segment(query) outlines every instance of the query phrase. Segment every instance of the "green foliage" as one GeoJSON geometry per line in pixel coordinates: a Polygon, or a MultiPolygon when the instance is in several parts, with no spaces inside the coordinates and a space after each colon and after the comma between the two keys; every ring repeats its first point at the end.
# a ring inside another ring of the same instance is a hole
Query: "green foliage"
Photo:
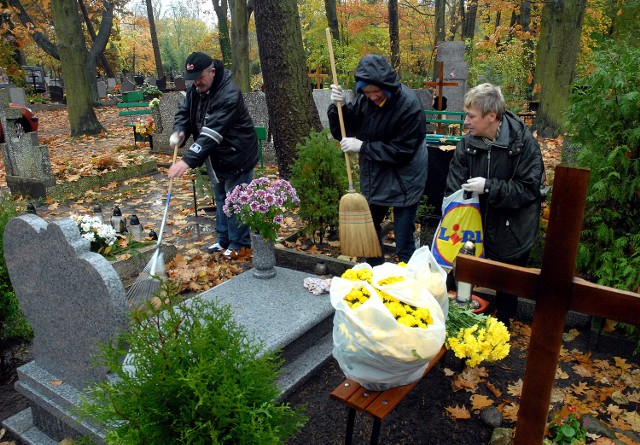
{"type": "Polygon", "coordinates": [[[149,100],[155,98],[159,98],[162,96],[162,92],[155,85],[151,85],[145,82],[143,88],[142,88],[144,99],[149,100]]]}
{"type": "Polygon", "coordinates": [[[135,311],[131,317],[130,331],[122,334],[110,344],[103,347],[99,360],[117,377],[94,385],[89,392],[91,399],[84,402],[81,409],[83,415],[103,426],[108,444],[280,444],[301,428],[306,420],[299,411],[277,401],[279,391],[276,381],[282,362],[278,354],[266,350],[264,344],[248,336],[244,328],[235,321],[230,307],[196,298],[178,305],[177,286],[167,281],[160,292],[161,303],[157,309],[149,302],[145,308],[135,311]],[[123,370],[122,359],[127,353],[131,354],[125,361],[129,367],[123,370]]]}
{"type": "Polygon", "coordinates": [[[555,443],[563,445],[566,445],[578,442],[585,443],[586,437],[586,430],[583,426],[580,419],[573,413],[562,419],[558,419],[553,423],[549,425],[549,431],[551,435],[551,443],[555,443]]]}
{"type": "Polygon", "coordinates": [[[577,149],[577,164],[591,170],[585,213],[584,224],[578,255],[578,268],[581,273],[603,285],[635,291],[640,287],[640,95],[638,90],[640,47],[617,44],[596,53],[592,66],[596,67],[591,74],[579,80],[570,98],[571,104],[567,112],[567,125],[569,140],[577,149]]]}
{"type": "Polygon", "coordinates": [[[474,49],[473,53],[469,58],[469,85],[475,85],[488,82],[501,87],[508,108],[516,112],[523,110],[523,104],[527,102],[529,98],[528,79],[529,71],[526,67],[526,61],[530,50],[522,40],[514,39],[498,47],[488,46],[484,48],[474,49]]]}
{"type": "Polygon", "coordinates": [[[344,156],[334,140],[328,137],[328,129],[321,132],[313,131],[302,143],[297,145],[298,157],[292,168],[291,184],[296,188],[300,202],[300,215],[306,225],[305,232],[315,241],[315,234],[318,234],[321,242],[326,233],[336,230],[338,226],[339,204],[341,196],[347,191],[348,185],[344,156]]]}
{"type": "Polygon", "coordinates": [[[12,362],[12,355],[13,347],[30,339],[32,334],[30,326],[21,311],[10,280],[4,256],[4,246],[3,237],[6,225],[10,219],[19,214],[16,204],[8,194],[0,195],[0,383],[5,384],[11,373],[7,362],[12,362]]]}

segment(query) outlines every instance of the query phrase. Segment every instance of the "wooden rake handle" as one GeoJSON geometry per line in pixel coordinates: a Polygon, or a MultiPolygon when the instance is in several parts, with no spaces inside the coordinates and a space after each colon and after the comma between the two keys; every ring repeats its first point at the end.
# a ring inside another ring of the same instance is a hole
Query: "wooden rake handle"
{"type": "MultiPolygon", "coordinates": [[[[332,40],[330,32],[330,28],[326,28],[326,35],[328,47],[331,66],[333,81],[334,85],[339,85],[338,80],[332,44],[332,40]]],[[[334,102],[337,108],[338,114],[341,133],[341,137],[344,139],[346,137],[346,133],[342,111],[342,102],[334,102]]],[[[345,152],[345,157],[349,188],[350,193],[354,190],[350,158],[349,154],[345,152]]]]}

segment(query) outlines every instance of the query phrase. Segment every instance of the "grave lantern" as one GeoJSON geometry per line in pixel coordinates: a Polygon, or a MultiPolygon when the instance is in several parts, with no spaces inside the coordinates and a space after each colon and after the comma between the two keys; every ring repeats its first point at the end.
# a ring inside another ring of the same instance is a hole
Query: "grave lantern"
{"type": "Polygon", "coordinates": [[[143,237],[143,228],[141,224],[137,215],[133,214],[129,220],[128,230],[129,232],[135,240],[140,241],[143,237]]]}
{"type": "MultiPolygon", "coordinates": [[[[456,269],[456,260],[454,260],[453,265],[453,272],[455,279],[457,291],[456,292],[456,301],[461,305],[466,305],[470,302],[473,285],[470,283],[459,281],[457,277],[455,277],[456,269]]],[[[476,248],[475,243],[469,239],[462,247],[459,252],[459,254],[464,254],[471,255],[475,256],[476,248]]]]}
{"type": "Polygon", "coordinates": [[[100,220],[104,222],[104,218],[101,206],[99,203],[95,203],[92,208],[92,212],[94,216],[100,218],[100,220]]]}
{"type": "Polygon", "coordinates": [[[111,219],[111,225],[117,233],[124,233],[126,230],[126,222],[122,215],[120,208],[117,206],[115,206],[113,212],[111,219]]]}

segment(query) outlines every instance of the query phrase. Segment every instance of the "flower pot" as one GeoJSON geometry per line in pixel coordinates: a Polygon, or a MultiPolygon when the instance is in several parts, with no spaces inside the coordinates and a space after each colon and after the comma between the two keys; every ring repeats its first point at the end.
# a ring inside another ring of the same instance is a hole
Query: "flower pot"
{"type": "Polygon", "coordinates": [[[261,279],[266,279],[273,278],[276,274],[275,263],[276,265],[275,252],[275,245],[273,241],[267,241],[260,234],[252,233],[251,235],[253,255],[252,263],[253,267],[252,271],[254,277],[261,279]]]}

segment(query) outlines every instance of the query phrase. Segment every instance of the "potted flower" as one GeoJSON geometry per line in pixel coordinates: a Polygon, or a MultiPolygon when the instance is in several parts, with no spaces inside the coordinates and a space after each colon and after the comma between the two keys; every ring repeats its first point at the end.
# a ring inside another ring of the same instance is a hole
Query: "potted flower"
{"type": "Polygon", "coordinates": [[[252,240],[254,275],[260,278],[272,278],[275,274],[275,262],[274,243],[278,230],[284,219],[284,212],[295,208],[300,204],[296,191],[287,180],[279,179],[273,181],[265,177],[255,178],[251,183],[238,185],[227,196],[223,210],[228,217],[236,217],[242,224],[247,225],[252,232],[252,240]]]}
{"type": "Polygon", "coordinates": [[[78,226],[78,228],[82,237],[90,241],[91,245],[91,251],[106,255],[115,242],[116,240],[116,233],[114,229],[111,225],[104,224],[99,217],[87,215],[82,216],[74,214],[71,218],[78,226]]]}
{"type": "Polygon", "coordinates": [[[142,142],[147,140],[152,134],[156,130],[156,126],[153,118],[148,119],[143,121],[144,120],[139,119],[137,123],[136,122],[135,133],[140,136],[141,140],[135,139],[142,142]]]}

